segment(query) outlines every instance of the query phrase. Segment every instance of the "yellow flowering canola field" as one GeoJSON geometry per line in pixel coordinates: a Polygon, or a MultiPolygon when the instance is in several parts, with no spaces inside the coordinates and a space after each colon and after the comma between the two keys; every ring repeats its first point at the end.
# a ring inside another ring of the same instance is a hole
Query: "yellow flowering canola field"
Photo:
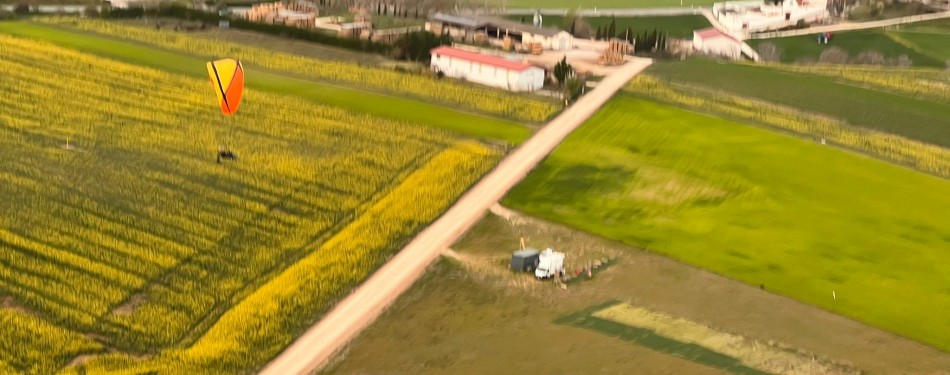
{"type": "Polygon", "coordinates": [[[260,368],[427,223],[433,220],[500,158],[500,152],[473,141],[460,140],[426,127],[400,123],[248,89],[236,117],[222,117],[209,82],[124,64],[43,43],[0,35],[0,196],[0,321],[0,374],[12,370],[31,373],[82,372],[136,373],[149,368],[164,373],[242,373],[260,368]],[[215,151],[222,140],[239,156],[238,162],[215,163],[215,151]],[[88,354],[83,365],[67,365],[80,354],[88,354]]]}
{"type": "Polygon", "coordinates": [[[69,27],[153,45],[171,50],[209,58],[226,56],[238,59],[249,66],[253,65],[263,68],[303,75],[310,78],[340,82],[400,94],[407,94],[428,101],[452,105],[527,122],[544,122],[558,111],[558,106],[555,102],[538,100],[501,91],[452,81],[447,79],[443,80],[381,68],[361,66],[357,64],[335,61],[322,60],[250,46],[190,36],[184,33],[133,26],[112,21],[66,17],[46,17],[38,20],[64,27],[69,27]]]}

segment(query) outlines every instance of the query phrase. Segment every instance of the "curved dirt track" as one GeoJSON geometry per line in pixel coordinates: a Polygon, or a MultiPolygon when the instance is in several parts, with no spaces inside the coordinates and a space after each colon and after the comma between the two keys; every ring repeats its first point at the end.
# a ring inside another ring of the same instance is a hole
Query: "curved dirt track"
{"type": "Polygon", "coordinates": [[[264,368],[259,374],[276,375],[308,374],[322,367],[346,344],[371,323],[424,273],[426,269],[438,256],[481,218],[485,212],[519,182],[569,134],[594,113],[632,78],[652,63],[650,59],[635,59],[602,80],[598,85],[508,156],[466,193],[443,215],[419,234],[395,256],[264,368]]]}

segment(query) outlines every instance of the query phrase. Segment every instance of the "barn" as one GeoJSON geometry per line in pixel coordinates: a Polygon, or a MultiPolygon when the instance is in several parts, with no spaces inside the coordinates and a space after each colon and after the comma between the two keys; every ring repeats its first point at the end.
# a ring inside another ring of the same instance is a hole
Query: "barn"
{"type": "Polygon", "coordinates": [[[507,39],[514,50],[539,53],[543,50],[558,51],[570,50],[574,48],[573,39],[570,33],[554,28],[537,27],[496,17],[471,15],[467,16],[450,15],[442,13],[437,13],[426,23],[425,30],[438,34],[450,35],[455,40],[467,43],[477,43],[486,42],[498,46],[505,46],[507,39]]]}
{"type": "Polygon", "coordinates": [[[446,46],[441,46],[430,51],[431,57],[431,70],[444,73],[448,77],[458,78],[477,83],[501,88],[511,91],[532,91],[542,88],[546,71],[538,67],[523,62],[519,60],[512,60],[497,56],[487,55],[446,46]]]}
{"type": "Polygon", "coordinates": [[[708,55],[718,56],[738,60],[742,58],[742,42],[734,37],[724,33],[713,27],[694,31],[693,45],[695,50],[708,55]]]}

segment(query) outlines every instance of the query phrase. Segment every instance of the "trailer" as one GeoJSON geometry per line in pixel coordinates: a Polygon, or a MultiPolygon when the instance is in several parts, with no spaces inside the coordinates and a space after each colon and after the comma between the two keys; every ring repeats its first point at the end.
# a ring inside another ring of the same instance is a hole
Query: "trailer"
{"type": "Polygon", "coordinates": [[[536,279],[544,279],[552,277],[563,271],[565,254],[563,253],[557,252],[550,248],[548,248],[539,254],[539,262],[535,272],[536,279]]]}
{"type": "Polygon", "coordinates": [[[511,261],[511,269],[520,272],[533,272],[539,263],[539,251],[531,248],[526,249],[520,250],[513,253],[511,261]]]}

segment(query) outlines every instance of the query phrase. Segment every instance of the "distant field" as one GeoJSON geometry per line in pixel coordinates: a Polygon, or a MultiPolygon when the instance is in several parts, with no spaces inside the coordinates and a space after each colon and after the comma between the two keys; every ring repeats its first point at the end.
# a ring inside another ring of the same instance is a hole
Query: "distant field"
{"type": "Polygon", "coordinates": [[[950,182],[872,159],[725,120],[700,115],[620,95],[566,140],[554,153],[503,200],[508,206],[681,260],[789,296],[946,350],[950,349],[950,322],[934,311],[950,311],[950,277],[943,268],[950,260],[950,226],[950,182]]]}
{"type": "MultiPolygon", "coordinates": [[[[655,64],[649,68],[649,72],[671,83],[688,86],[695,85],[768,101],[844,120],[853,125],[882,131],[945,147],[950,147],[950,106],[945,103],[915,98],[878,89],[868,89],[860,87],[855,83],[840,83],[826,77],[755,65],[723,63],[701,59],[694,59],[682,62],[655,64]]],[[[888,72],[883,71],[879,74],[885,79],[888,72]]],[[[902,74],[898,69],[894,74],[902,74]]]]}
{"type": "MultiPolygon", "coordinates": [[[[694,30],[710,27],[709,21],[703,15],[685,15],[683,16],[654,16],[632,17],[619,17],[615,18],[617,32],[622,34],[629,26],[634,34],[649,30],[667,31],[671,37],[680,38],[691,38],[694,30]]],[[[543,25],[549,27],[555,27],[568,30],[570,25],[564,25],[564,18],[560,16],[543,16],[543,25]]],[[[583,17],[585,21],[595,29],[599,26],[607,27],[613,19],[609,16],[602,17],[583,17]]],[[[524,16],[524,22],[532,23],[532,16],[524,16]]],[[[523,16],[508,16],[514,20],[521,20],[523,16]]]]}
{"type": "Polygon", "coordinates": [[[0,367],[31,373],[54,374],[79,355],[92,355],[81,369],[71,368],[67,373],[103,372],[215,374],[252,372],[267,362],[334,303],[381,264],[414,233],[437,216],[500,158],[500,150],[435,129],[253,89],[246,89],[239,113],[229,119],[221,115],[207,81],[127,64],[34,40],[0,35],[0,196],[0,302],[0,367]],[[215,163],[215,151],[224,143],[240,156],[238,162],[215,163]]]}
{"type": "Polygon", "coordinates": [[[694,6],[711,6],[716,0],[684,0],[681,2],[678,0],[596,0],[590,1],[572,0],[495,0],[493,1],[500,5],[504,5],[510,8],[536,8],[549,9],[553,8],[558,9],[583,7],[583,9],[604,8],[626,9],[627,8],[671,8],[683,6],[687,8],[694,6]]]}
{"type": "Polygon", "coordinates": [[[856,63],[860,53],[877,52],[883,55],[885,59],[892,60],[888,63],[893,66],[901,55],[905,55],[913,62],[911,66],[945,68],[950,57],[950,30],[945,29],[950,21],[940,20],[936,22],[931,21],[914,24],[903,25],[898,29],[878,29],[847,31],[833,34],[833,40],[827,44],[817,44],[816,35],[810,35],[765,39],[748,40],[749,45],[759,50],[764,43],[774,44],[782,54],[780,61],[788,63],[811,62],[822,62],[821,54],[834,46],[847,52],[852,63],[856,63]]]}
{"type": "Polygon", "coordinates": [[[369,90],[416,99],[428,103],[439,104],[525,122],[544,122],[561,108],[557,101],[546,97],[512,93],[504,90],[445,79],[440,80],[431,75],[414,74],[338,61],[327,61],[236,43],[230,43],[197,37],[167,29],[158,30],[116,22],[70,17],[48,17],[37,20],[70,30],[89,32],[139,43],[201,58],[216,58],[220,56],[228,56],[241,59],[248,67],[256,67],[318,81],[347,85],[362,90],[369,90]]]}
{"type": "MultiPolygon", "coordinates": [[[[514,122],[456,111],[440,106],[390,95],[381,95],[361,90],[311,81],[265,71],[252,70],[247,76],[247,86],[275,93],[286,93],[320,103],[343,106],[369,114],[434,126],[471,136],[490,139],[498,139],[513,143],[519,143],[530,136],[531,130],[514,122]]],[[[106,57],[203,79],[207,79],[206,59],[99,36],[77,33],[28,23],[0,22],[0,32],[26,36],[55,43],[66,47],[79,49],[106,57]]],[[[254,69],[254,64],[244,64],[247,68],[254,69]]]]}

